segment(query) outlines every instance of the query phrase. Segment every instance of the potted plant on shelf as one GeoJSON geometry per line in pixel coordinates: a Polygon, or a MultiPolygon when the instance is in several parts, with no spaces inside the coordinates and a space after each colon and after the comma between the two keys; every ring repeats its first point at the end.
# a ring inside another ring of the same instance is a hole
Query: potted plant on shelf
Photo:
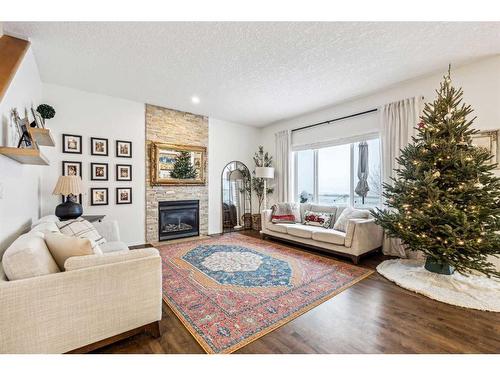
{"type": "Polygon", "coordinates": [[[37,107],[37,112],[39,113],[43,120],[43,125],[45,125],[45,120],[50,119],[54,117],[56,112],[55,111],[53,107],[47,104],[42,104],[37,107]]]}

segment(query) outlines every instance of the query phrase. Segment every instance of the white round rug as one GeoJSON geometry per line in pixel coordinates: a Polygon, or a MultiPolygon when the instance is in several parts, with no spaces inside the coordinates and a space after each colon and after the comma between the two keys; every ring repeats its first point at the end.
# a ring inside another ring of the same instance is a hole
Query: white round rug
{"type": "Polygon", "coordinates": [[[425,269],[421,260],[405,259],[395,259],[385,261],[377,266],[377,270],[380,274],[404,288],[419,293],[436,300],[453,305],[487,311],[500,312],[500,280],[497,278],[490,278],[475,275],[465,276],[455,272],[451,275],[442,275],[430,272],[425,269]]]}

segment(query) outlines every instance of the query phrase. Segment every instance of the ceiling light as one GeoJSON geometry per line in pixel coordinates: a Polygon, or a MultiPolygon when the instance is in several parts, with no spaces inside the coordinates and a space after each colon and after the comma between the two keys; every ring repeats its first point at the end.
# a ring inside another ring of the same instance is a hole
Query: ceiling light
{"type": "Polygon", "coordinates": [[[191,96],[193,97],[191,99],[192,103],[196,104],[200,103],[200,101],[199,97],[195,96],[191,96]]]}

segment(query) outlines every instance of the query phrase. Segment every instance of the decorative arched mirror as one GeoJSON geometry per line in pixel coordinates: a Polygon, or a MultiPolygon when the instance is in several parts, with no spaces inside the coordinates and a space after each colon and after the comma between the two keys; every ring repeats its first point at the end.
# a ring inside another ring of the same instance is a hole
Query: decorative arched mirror
{"type": "Polygon", "coordinates": [[[238,161],[232,161],[225,166],[222,172],[222,224],[223,232],[230,232],[245,229],[251,229],[252,225],[251,204],[251,176],[249,170],[246,165],[238,161]]]}

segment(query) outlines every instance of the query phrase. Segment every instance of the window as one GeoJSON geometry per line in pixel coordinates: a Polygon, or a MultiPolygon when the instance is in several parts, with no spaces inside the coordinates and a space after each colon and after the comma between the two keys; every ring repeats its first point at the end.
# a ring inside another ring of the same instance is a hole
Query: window
{"type": "Polygon", "coordinates": [[[295,196],[297,202],[313,202],[328,205],[351,205],[355,207],[371,207],[379,205],[382,191],[381,183],[380,142],[378,138],[373,137],[361,142],[350,143],[313,150],[295,151],[295,196]],[[362,142],[368,155],[366,182],[368,189],[364,198],[355,192],[360,179],[364,177],[359,168],[360,145],[362,142]]]}
{"type": "Polygon", "coordinates": [[[310,202],[314,200],[314,192],[315,188],[314,175],[314,150],[306,150],[304,151],[300,151],[296,153],[295,165],[295,169],[300,171],[300,173],[296,173],[296,190],[296,201],[304,203],[305,202],[310,202]]]}

